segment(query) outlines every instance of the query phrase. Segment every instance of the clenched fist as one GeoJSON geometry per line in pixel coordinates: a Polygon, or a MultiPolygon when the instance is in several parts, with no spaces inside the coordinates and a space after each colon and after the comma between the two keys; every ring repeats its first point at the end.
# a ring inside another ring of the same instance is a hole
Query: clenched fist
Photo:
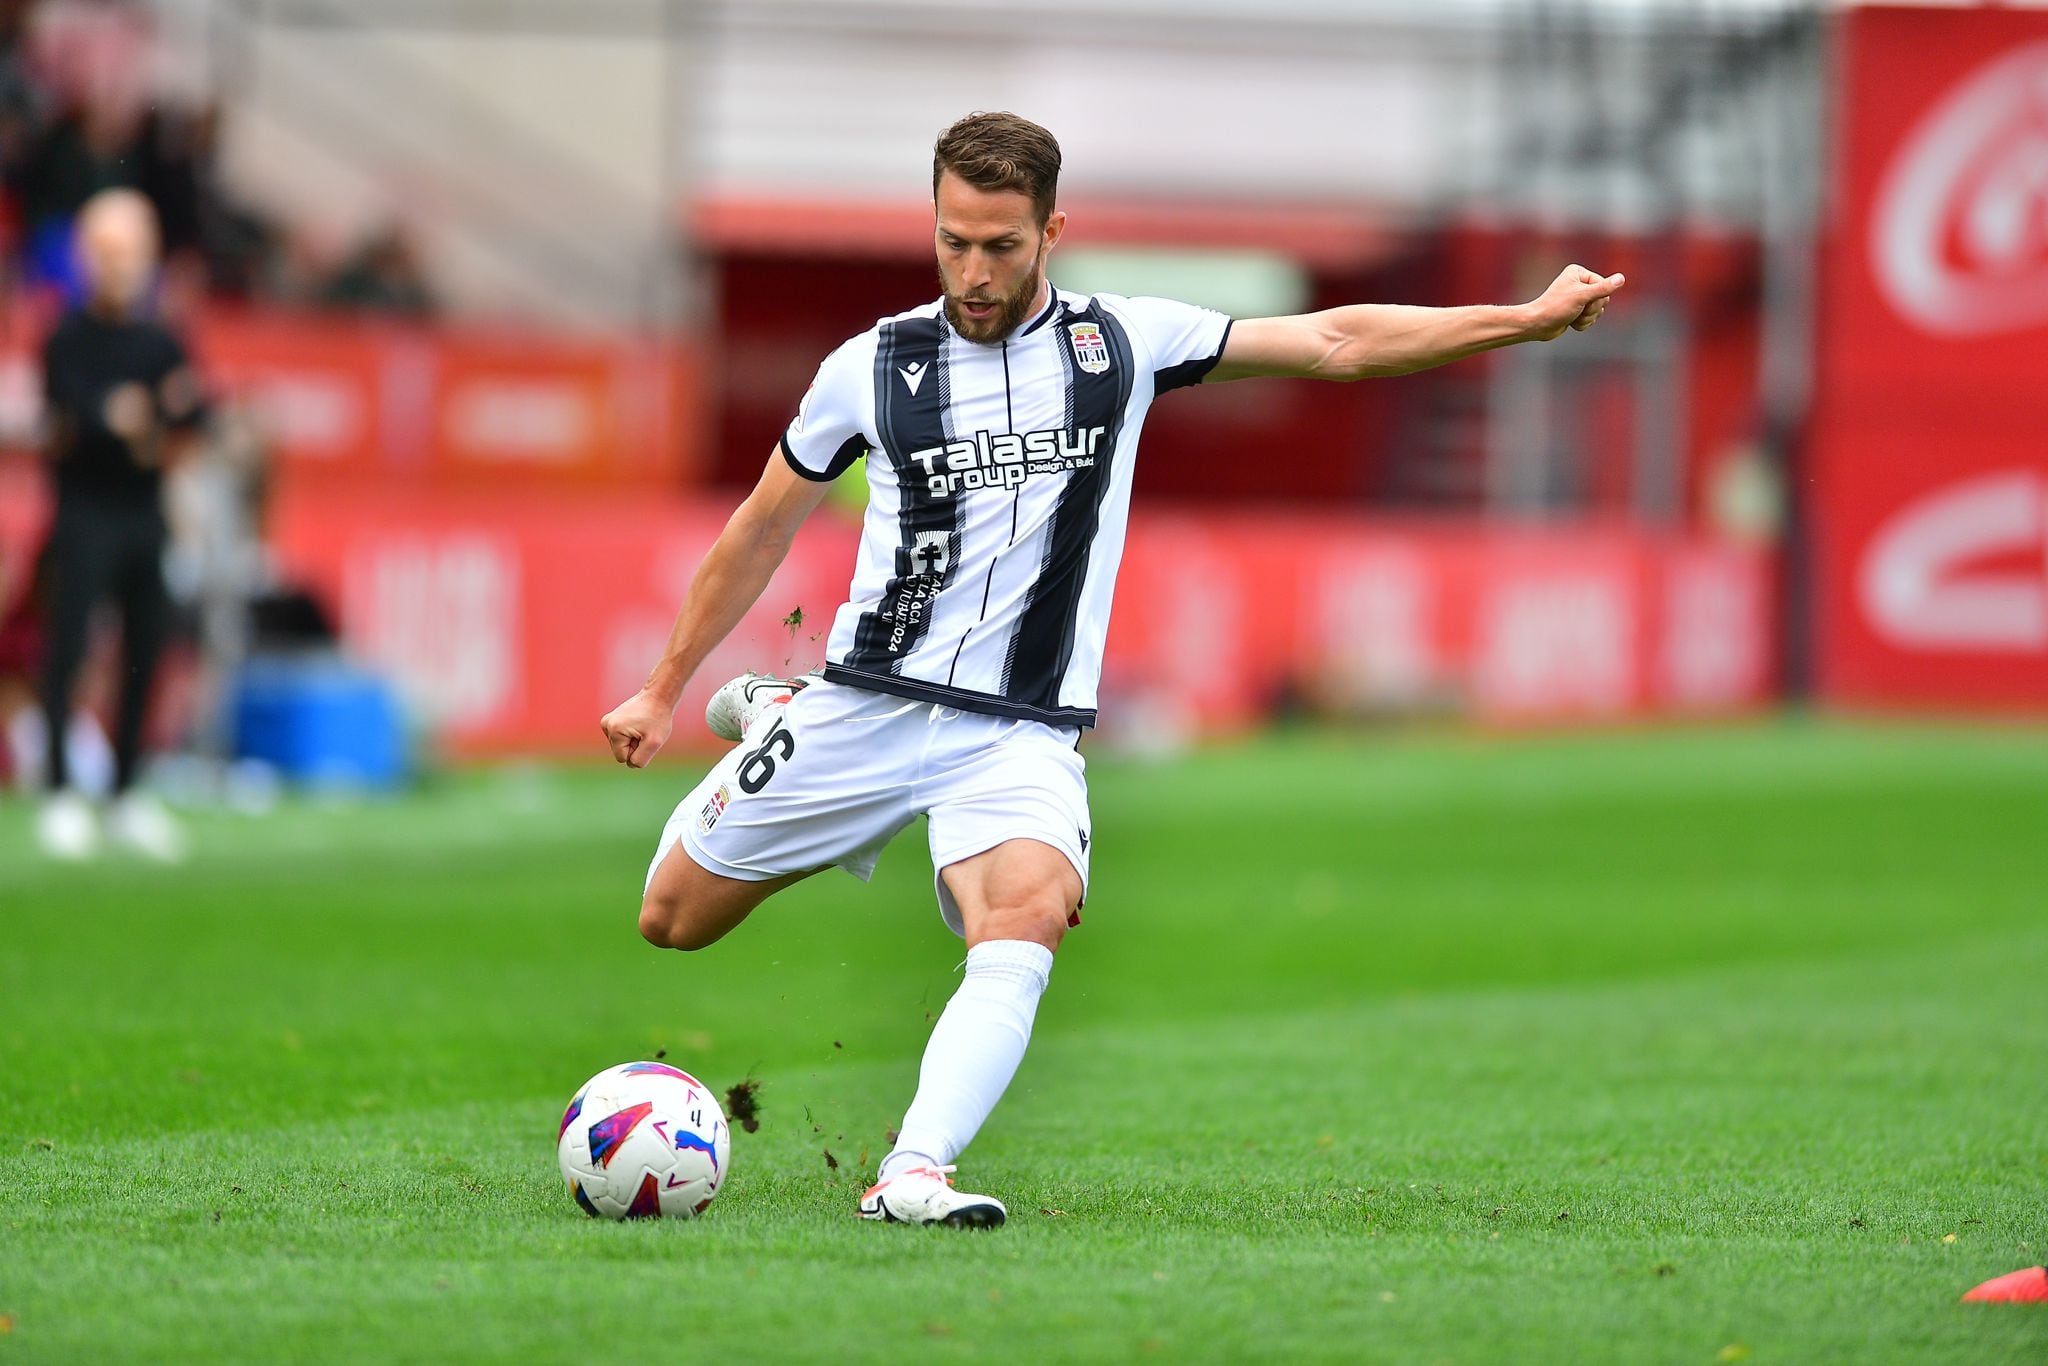
{"type": "Polygon", "coordinates": [[[1626,283],[1623,274],[1603,276],[1575,264],[1565,268],[1540,297],[1529,305],[1531,316],[1530,339],[1547,341],[1559,337],[1566,328],[1583,331],[1597,321],[1611,296],[1626,283]]]}
{"type": "Polygon", "coordinates": [[[674,705],[652,695],[644,689],[603,717],[600,724],[616,761],[633,768],[645,768],[668,739],[672,729],[674,705]]]}
{"type": "Polygon", "coordinates": [[[150,436],[155,426],[154,403],[149,390],[139,383],[130,382],[117,385],[106,394],[101,419],[108,430],[133,446],[150,436]]]}

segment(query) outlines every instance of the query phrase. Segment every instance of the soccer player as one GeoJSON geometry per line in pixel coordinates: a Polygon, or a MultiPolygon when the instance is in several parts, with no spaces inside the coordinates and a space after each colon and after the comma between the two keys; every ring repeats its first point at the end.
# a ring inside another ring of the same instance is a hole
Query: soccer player
{"type": "Polygon", "coordinates": [[[927,816],[940,913],[968,946],[964,980],[933,1029],[914,1098],[859,1212],[870,1219],[983,1227],[1004,1222],[1000,1200],[954,1189],[948,1175],[1019,1067],[1056,951],[1085,898],[1092,835],[1078,738],[1091,724],[1140,431],[1149,403],[1174,388],[1261,376],[1349,380],[1409,373],[1499,347],[1592,326],[1624,279],[1570,266],[1534,302],[1512,307],[1349,306],[1308,315],[1240,320],[1171,300],[1067,293],[1048,283],[1047,264],[1067,225],[1055,202],[1061,151],[1049,131],[1010,113],[969,115],[939,136],[933,159],[934,239],[943,297],[880,321],[827,356],[761,477],[698,568],[665,649],[643,688],[600,722],[617,761],[643,768],[667,741],[684,684],[757,599],[831,479],[865,458],[871,495],[850,592],[830,631],[822,677],[736,679],[719,690],[706,713],[714,731],[741,742],[673,810],[648,873],[638,926],[654,945],[693,951],[716,942],[773,893],[834,864],[866,880],[885,844],[919,813],[927,816]]]}

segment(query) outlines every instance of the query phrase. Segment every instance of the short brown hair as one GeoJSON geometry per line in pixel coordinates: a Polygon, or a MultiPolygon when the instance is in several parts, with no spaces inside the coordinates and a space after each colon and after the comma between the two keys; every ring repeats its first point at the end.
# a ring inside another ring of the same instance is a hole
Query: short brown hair
{"type": "Polygon", "coordinates": [[[1018,191],[1030,197],[1042,225],[1054,210],[1061,155],[1057,141],[1048,130],[1015,114],[975,112],[957,121],[938,137],[934,150],[932,182],[935,199],[943,173],[949,170],[971,185],[989,191],[1018,191]]]}

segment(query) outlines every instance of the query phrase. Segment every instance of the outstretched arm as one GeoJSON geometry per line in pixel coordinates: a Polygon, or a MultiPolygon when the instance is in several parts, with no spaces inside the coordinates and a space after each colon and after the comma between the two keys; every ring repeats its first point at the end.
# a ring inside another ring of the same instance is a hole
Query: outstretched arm
{"type": "Polygon", "coordinates": [[[1621,274],[1602,276],[1575,264],[1566,268],[1538,299],[1523,305],[1440,308],[1369,304],[1345,306],[1312,314],[1236,321],[1217,364],[1207,377],[1209,383],[1258,376],[1287,376],[1340,380],[1408,374],[1518,342],[1556,339],[1568,328],[1583,331],[1598,319],[1610,297],[1626,282],[1621,274]]]}
{"type": "Polygon", "coordinates": [[[633,768],[645,768],[669,737],[681,691],[707,655],[729,634],[758,599],[789,550],[798,529],[823,498],[830,484],[800,478],[776,451],[757,486],[735,512],[696,571],[662,655],[639,692],[602,718],[601,725],[616,760],[633,768]]]}

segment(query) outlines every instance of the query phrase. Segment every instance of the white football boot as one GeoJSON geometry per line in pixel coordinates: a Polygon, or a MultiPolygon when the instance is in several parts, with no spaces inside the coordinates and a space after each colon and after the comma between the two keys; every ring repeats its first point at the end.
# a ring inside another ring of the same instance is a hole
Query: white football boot
{"type": "Polygon", "coordinates": [[[870,1187],[861,1198],[859,1213],[862,1218],[912,1224],[943,1224],[950,1227],[991,1228],[1003,1225],[1007,1216],[1006,1206],[994,1197],[955,1191],[950,1176],[955,1167],[922,1165],[904,1169],[870,1187]]]}
{"type": "Polygon", "coordinates": [[[91,804],[80,792],[67,788],[48,797],[37,814],[36,833],[40,846],[49,857],[68,862],[80,862],[92,857],[100,846],[100,829],[97,814],[91,804]]]}
{"type": "Polygon", "coordinates": [[[182,828],[161,802],[147,793],[129,792],[116,799],[109,809],[107,819],[107,833],[113,841],[159,863],[172,864],[183,862],[187,854],[187,842],[182,828]]]}
{"type": "Polygon", "coordinates": [[[705,714],[706,724],[719,738],[737,742],[771,709],[788,703],[796,693],[818,679],[816,672],[785,679],[750,672],[724,684],[714,693],[707,705],[705,714]]]}

